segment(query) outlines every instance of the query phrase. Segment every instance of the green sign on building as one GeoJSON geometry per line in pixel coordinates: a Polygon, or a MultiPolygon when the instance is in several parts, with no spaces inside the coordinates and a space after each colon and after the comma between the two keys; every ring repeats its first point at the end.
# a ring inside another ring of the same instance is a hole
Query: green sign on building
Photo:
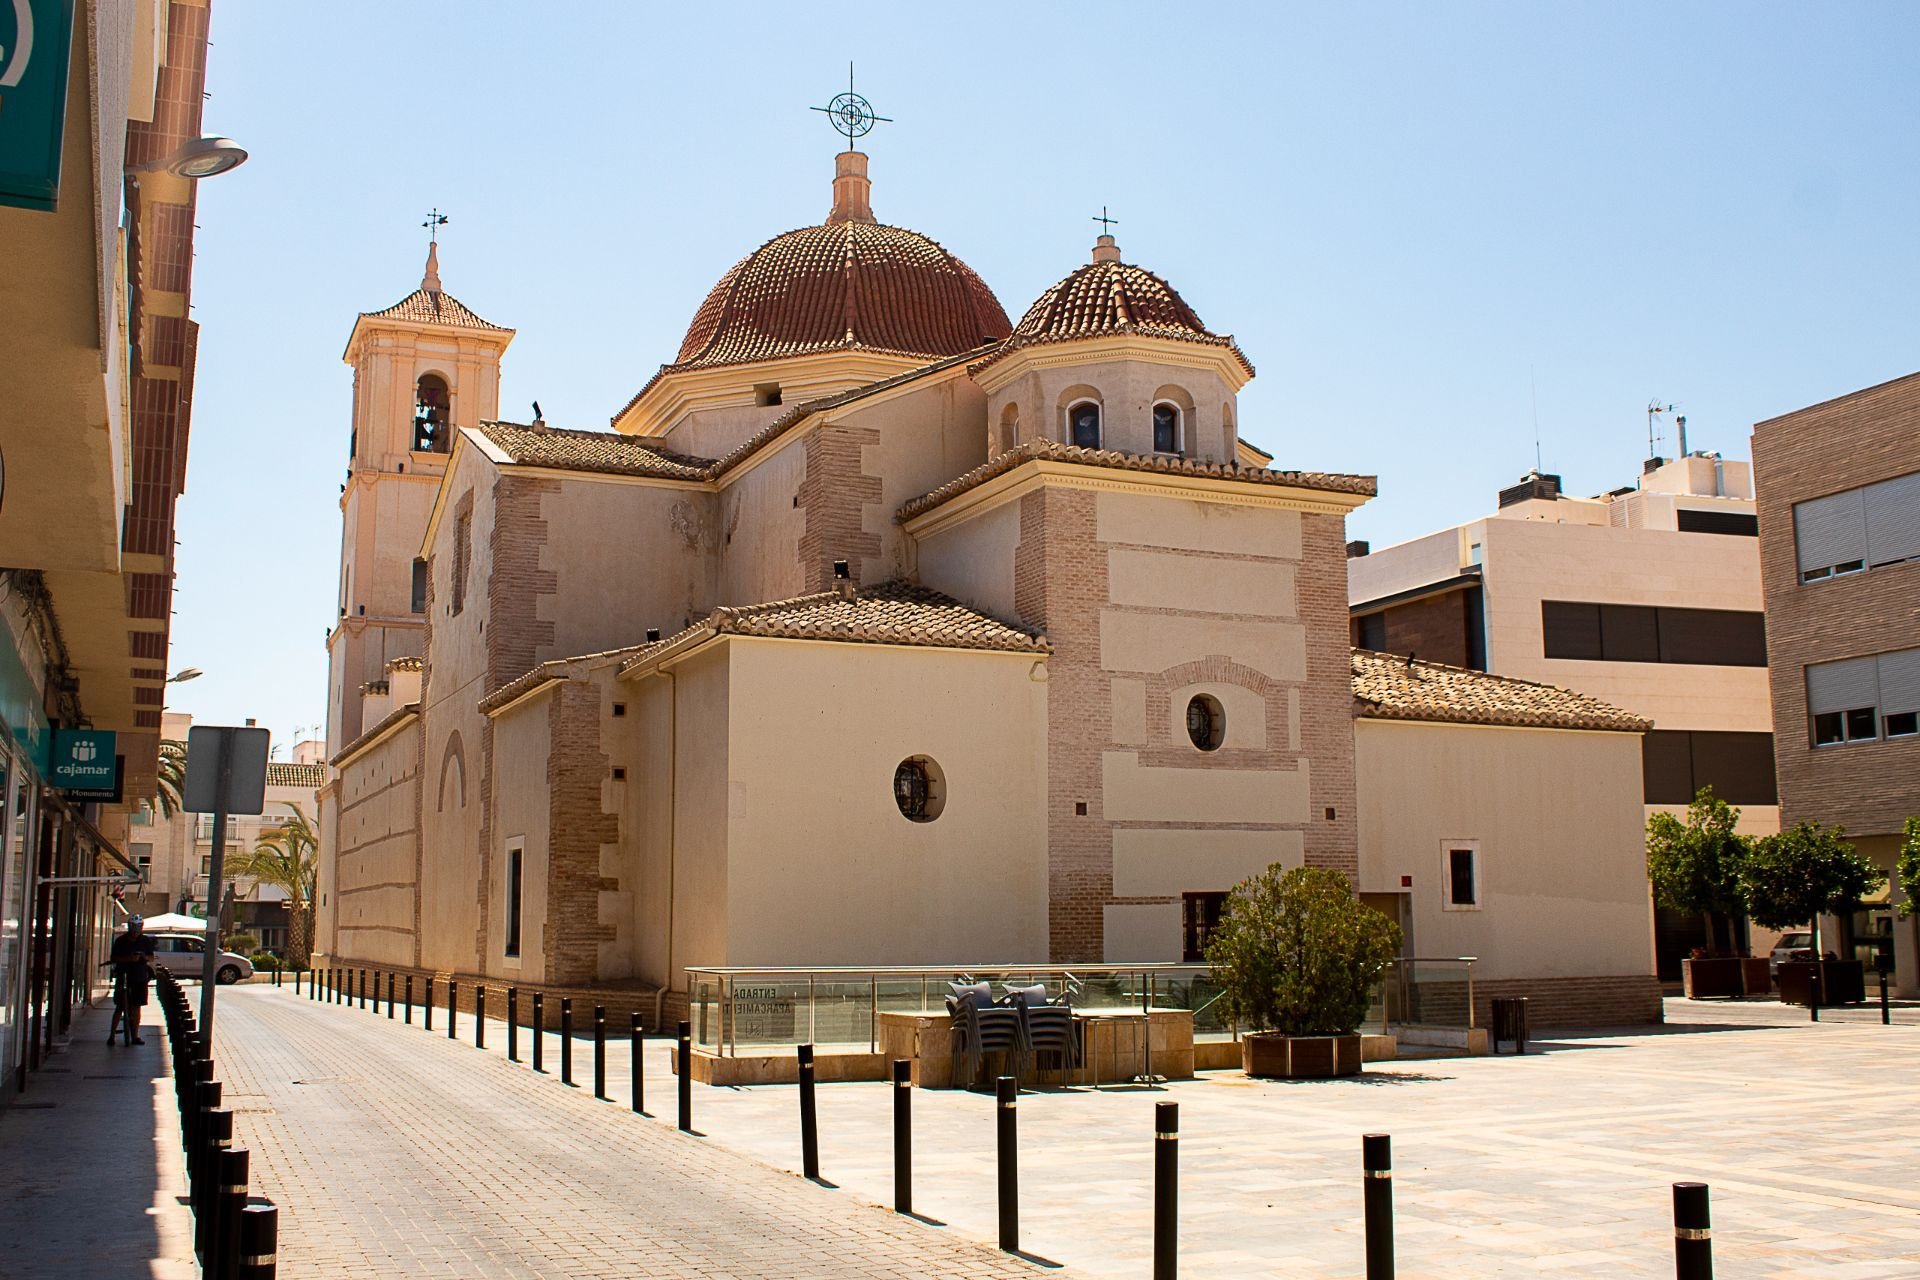
{"type": "Polygon", "coordinates": [[[120,760],[116,753],[117,737],[114,731],[61,729],[55,731],[52,755],[52,783],[66,798],[80,800],[118,801],[121,797],[120,760]]]}
{"type": "Polygon", "coordinates": [[[66,106],[74,0],[0,0],[0,204],[40,210],[54,210],[59,187],[66,106]]]}

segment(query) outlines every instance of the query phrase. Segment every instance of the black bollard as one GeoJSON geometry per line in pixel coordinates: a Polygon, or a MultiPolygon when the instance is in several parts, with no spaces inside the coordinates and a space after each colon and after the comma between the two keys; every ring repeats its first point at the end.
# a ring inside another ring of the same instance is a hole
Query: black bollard
{"type": "Polygon", "coordinates": [[[912,1111],[911,1060],[899,1059],[892,1062],[894,1180],[895,1188],[895,1211],[907,1215],[912,1212],[911,1175],[912,1165],[911,1119],[912,1111]]]}
{"type": "Polygon", "coordinates": [[[219,1173],[232,1140],[232,1113],[224,1109],[212,1109],[203,1116],[204,1140],[199,1167],[190,1180],[195,1219],[195,1248],[203,1262],[203,1270],[218,1275],[215,1253],[218,1241],[214,1231],[219,1190],[219,1173]]]}
{"type": "Polygon", "coordinates": [[[295,992],[296,996],[301,995],[302,980],[302,970],[295,969],[295,992]]]}
{"type": "Polygon", "coordinates": [[[277,1272],[277,1207],[270,1203],[245,1206],[240,1216],[240,1255],[235,1280],[275,1280],[277,1272]]]}
{"type": "Polygon", "coordinates": [[[404,978],[403,993],[403,1020],[406,1025],[412,1025],[414,1004],[413,991],[413,976],[409,974],[404,978]]]}
{"type": "Polygon", "coordinates": [[[447,984],[448,993],[447,998],[447,1035],[449,1039],[457,1039],[457,983],[450,978],[447,984]]]}
{"type": "Polygon", "coordinates": [[[594,1095],[596,1099],[606,1100],[605,1026],[605,1012],[603,1007],[596,1005],[594,1009],[594,1095]]]}
{"type": "Polygon", "coordinates": [[[1394,1275],[1394,1244],[1392,1218],[1392,1197],[1390,1136],[1386,1134],[1368,1134],[1363,1136],[1363,1192],[1366,1263],[1366,1280],[1391,1280],[1394,1275]]]}
{"type": "Polygon", "coordinates": [[[214,1213],[211,1228],[213,1264],[206,1273],[218,1277],[232,1277],[238,1269],[240,1216],[248,1200],[249,1152],[245,1147],[230,1147],[221,1153],[218,1166],[214,1213]]]}
{"type": "Polygon", "coordinates": [[[1677,1280],[1711,1280],[1713,1275],[1708,1184],[1695,1182],[1673,1183],[1672,1190],[1675,1231],[1675,1259],[1677,1280]]]}
{"type": "Polygon", "coordinates": [[[1010,1076],[999,1076],[996,1081],[999,1246],[1006,1252],[1019,1252],[1017,1154],[1017,1080],[1010,1076]]]}
{"type": "Polygon", "coordinates": [[[1816,955],[1811,967],[1809,991],[1809,1005],[1810,1021],[1818,1022],[1822,993],[1822,970],[1823,964],[1816,955]]]}
{"type": "Polygon", "coordinates": [[[423,1008],[424,1012],[424,1029],[430,1033],[433,1029],[434,991],[434,978],[429,974],[425,979],[423,1008]]]}
{"type": "Polygon", "coordinates": [[[358,1006],[361,1011],[365,1011],[367,1007],[367,970],[363,968],[358,970],[358,1006]]]}
{"type": "Polygon", "coordinates": [[[387,975],[387,998],[386,1015],[389,1020],[393,1020],[394,1014],[395,990],[395,974],[390,970],[387,975]]]}
{"type": "Polygon", "coordinates": [[[810,1044],[802,1044],[797,1047],[801,1145],[802,1151],[803,1176],[809,1179],[819,1179],[818,1138],[815,1085],[814,1047],[810,1044]]]}
{"type": "Polygon", "coordinates": [[[1178,1103],[1170,1101],[1157,1102],[1155,1110],[1154,1205],[1154,1249],[1153,1280],[1173,1280],[1177,1274],[1178,1190],[1178,1103]]]}
{"type": "Polygon", "coordinates": [[[561,1003],[561,1082],[567,1086],[572,1086],[572,1052],[573,1044],[571,999],[563,996],[561,1003]]]}
{"type": "Polygon", "coordinates": [[[484,985],[476,985],[475,992],[475,1025],[476,1047],[484,1050],[485,1044],[485,1004],[486,990],[484,985]]]}
{"type": "Polygon", "coordinates": [[[678,1100],[678,1129],[683,1132],[692,1132],[691,1115],[691,1038],[690,1021],[680,1021],[677,1025],[676,1059],[678,1100]]]}
{"type": "Polygon", "coordinates": [[[372,972],[372,1011],[376,1016],[380,1013],[381,1003],[381,993],[380,989],[381,973],[377,969],[372,972]]]}
{"type": "Polygon", "coordinates": [[[1883,954],[1877,960],[1876,966],[1878,971],[1881,1020],[1884,1025],[1891,1025],[1888,981],[1890,966],[1888,957],[1883,954]]]}
{"type": "Polygon", "coordinates": [[[508,987],[507,992],[507,1057],[509,1061],[518,1062],[518,987],[508,987]]]}
{"type": "Polygon", "coordinates": [[[282,972],[282,966],[277,962],[272,970],[273,978],[273,985],[278,989],[282,984],[281,976],[282,972]]]}
{"type": "Polygon", "coordinates": [[[532,998],[532,1017],[529,1027],[530,1037],[532,1045],[532,1071],[543,1072],[544,1023],[543,1005],[544,1001],[543,993],[535,992],[532,998]]]}
{"type": "Polygon", "coordinates": [[[634,1041],[634,1054],[632,1054],[632,1064],[628,1069],[628,1077],[634,1085],[634,1116],[645,1110],[647,1099],[645,1092],[645,1073],[639,1069],[639,1052],[645,1043],[645,1039],[639,1031],[639,1009],[635,1009],[628,1016],[628,1032],[634,1041]]]}

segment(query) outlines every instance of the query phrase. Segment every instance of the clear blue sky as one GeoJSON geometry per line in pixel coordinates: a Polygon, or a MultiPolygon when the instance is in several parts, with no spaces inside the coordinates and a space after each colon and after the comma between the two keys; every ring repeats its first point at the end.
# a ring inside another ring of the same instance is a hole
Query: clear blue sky
{"type": "Polygon", "coordinates": [[[201,336],[171,661],[208,674],[173,691],[173,706],[208,722],[257,717],[283,740],[325,712],[324,632],[332,624],[351,384],[340,354],[356,312],[390,305],[418,285],[430,206],[452,214],[441,243],[445,286],[484,317],[519,330],[505,363],[502,416],[524,416],[536,397],[553,424],[599,429],[675,348],[703,293],[738,257],[771,236],[824,217],[837,138],[817,113],[856,60],[861,91],[894,120],[869,138],[877,216],[934,236],[980,271],[1011,315],[1085,258],[1104,202],[1128,258],[1168,277],[1213,328],[1234,333],[1261,373],[1241,396],[1241,430],[1285,466],[1379,474],[1381,496],[1352,519],[1352,534],[1382,545],[1475,516],[1533,463],[1535,399],[1545,464],[1581,494],[1632,482],[1646,449],[1644,405],[1656,395],[1688,415],[1690,444],[1744,458],[1752,422],[1920,368],[1920,253],[1916,249],[1919,9],[1894,4],[1189,6],[1120,3],[878,7],[348,2],[320,6],[214,0],[206,125],[250,148],[249,164],[202,187],[194,300],[201,336]]]}

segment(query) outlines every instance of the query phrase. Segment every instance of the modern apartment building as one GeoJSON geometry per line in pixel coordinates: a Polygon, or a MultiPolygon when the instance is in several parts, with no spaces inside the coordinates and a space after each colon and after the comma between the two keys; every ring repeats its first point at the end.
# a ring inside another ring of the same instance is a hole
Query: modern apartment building
{"type": "MultiPolygon", "coordinates": [[[[1920,372],[1756,424],[1752,444],[1759,493],[1760,541],[1782,820],[1844,825],[1848,838],[1883,867],[1892,869],[1904,818],[1920,814],[1920,372]]],[[[1915,919],[1895,920],[1895,905],[1910,891],[1894,879],[1878,897],[1838,924],[1838,951],[1870,962],[1890,949],[1901,994],[1920,994],[1920,950],[1915,919]]]]}
{"type": "MultiPolygon", "coordinates": [[[[1374,552],[1357,543],[1348,549],[1353,644],[1576,690],[1653,721],[1642,743],[1646,811],[1680,811],[1702,785],[1742,809],[1742,831],[1761,835],[1779,828],[1753,483],[1749,464],[1697,452],[1684,458],[1650,460],[1638,484],[1584,499],[1565,494],[1558,476],[1532,473],[1501,493],[1492,515],[1374,552]]],[[[1677,978],[1679,960],[1706,938],[1700,920],[1661,912],[1656,932],[1659,973],[1677,978]]],[[[1620,851],[1623,858],[1643,856],[1638,847],[1620,851]]]]}

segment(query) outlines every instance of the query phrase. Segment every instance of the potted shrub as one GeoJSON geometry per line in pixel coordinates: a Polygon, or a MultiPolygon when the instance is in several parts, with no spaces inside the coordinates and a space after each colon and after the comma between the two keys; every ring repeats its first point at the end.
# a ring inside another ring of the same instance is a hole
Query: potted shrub
{"type": "Polygon", "coordinates": [[[1821,960],[1819,917],[1851,910],[1860,899],[1880,889],[1887,876],[1843,838],[1844,827],[1824,828],[1815,822],[1802,822],[1793,828],[1756,840],[1742,865],[1741,880],[1752,918],[1767,929],[1798,929],[1811,922],[1814,944],[1810,960],[1783,962],[1779,967],[1781,998],[1788,1003],[1809,1004],[1815,996],[1811,986],[1816,973],[1820,981],[1819,1003],[1856,1003],[1865,997],[1864,965],[1858,960],[1821,960]]]}
{"type": "Polygon", "coordinates": [[[1243,1065],[1249,1075],[1290,1078],[1350,1075],[1361,1070],[1359,1026],[1368,1010],[1374,985],[1401,945],[1400,926],[1358,901],[1346,876],[1332,869],[1305,867],[1286,870],[1277,864],[1233,889],[1205,952],[1228,1013],[1242,1029],[1243,1065]]]}
{"type": "Polygon", "coordinates": [[[1713,794],[1711,787],[1702,787],[1688,808],[1684,822],[1672,814],[1656,813],[1647,821],[1646,866],[1656,902],[1663,907],[1704,917],[1708,943],[1682,962],[1684,993],[1688,998],[1734,997],[1771,991],[1764,957],[1753,972],[1748,958],[1736,953],[1733,919],[1746,908],[1739,872],[1748,850],[1748,841],[1734,832],[1740,813],[1713,794]],[[1720,943],[1720,926],[1724,925],[1726,945],[1720,943]]]}

